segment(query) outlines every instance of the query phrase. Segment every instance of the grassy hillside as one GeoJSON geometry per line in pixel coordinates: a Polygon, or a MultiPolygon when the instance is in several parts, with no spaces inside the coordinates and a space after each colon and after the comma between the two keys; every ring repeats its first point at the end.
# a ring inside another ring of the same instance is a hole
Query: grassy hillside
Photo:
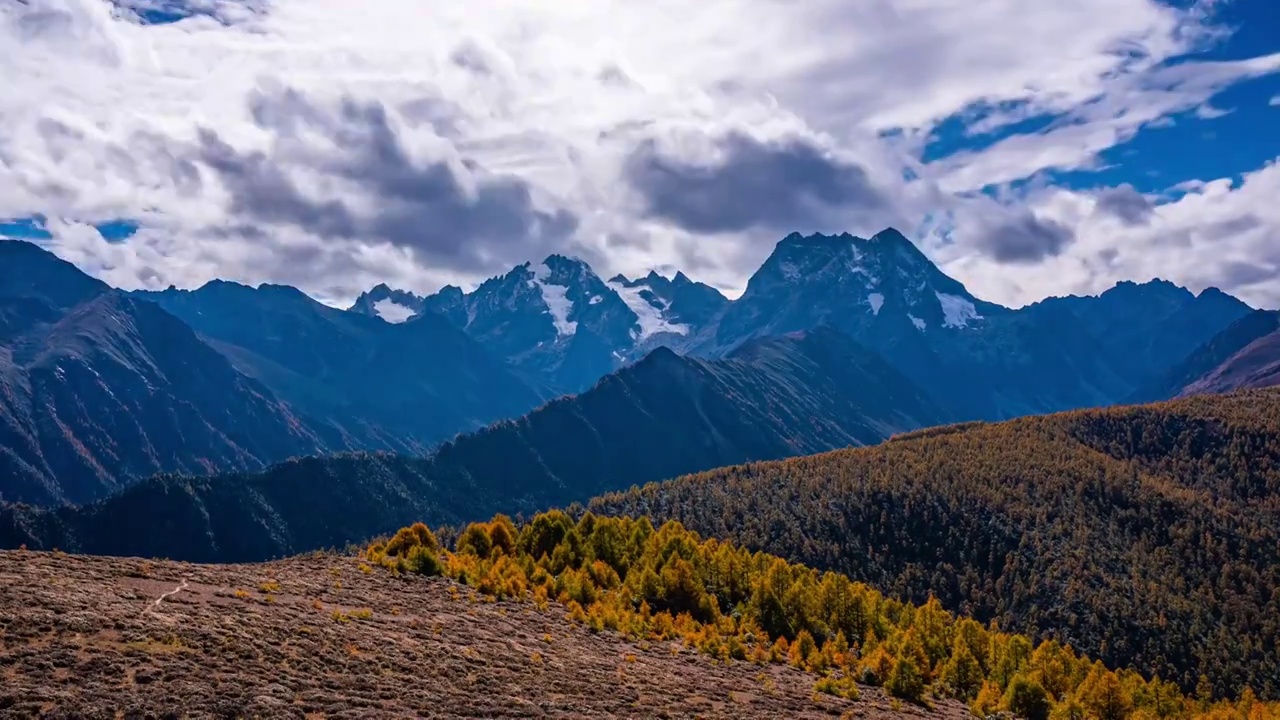
{"type": "Polygon", "coordinates": [[[932,593],[947,607],[1015,631],[1066,642],[1117,667],[1131,667],[1172,680],[1192,691],[1203,672],[1217,695],[1238,693],[1246,684],[1265,697],[1280,698],[1280,392],[1261,391],[1236,395],[1192,398],[1159,405],[1067,413],[990,425],[976,424],[916,432],[875,447],[722,469],[604,497],[591,504],[596,512],[678,520],[694,530],[865,581],[892,596],[923,603],[932,593]]]}

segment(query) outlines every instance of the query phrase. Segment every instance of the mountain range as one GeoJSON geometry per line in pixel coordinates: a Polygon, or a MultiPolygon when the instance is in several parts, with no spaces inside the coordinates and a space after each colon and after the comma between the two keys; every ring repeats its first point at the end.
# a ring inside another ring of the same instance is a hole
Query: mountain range
{"type": "Polygon", "coordinates": [[[262,384],[236,371],[224,356],[202,342],[188,326],[151,303],[121,294],[34,246],[6,241],[0,246],[0,498],[46,504],[90,501],[123,487],[128,479],[167,470],[199,473],[260,467],[290,455],[316,453],[326,445],[262,384]]]}
{"type": "Polygon", "coordinates": [[[553,254],[539,264],[525,263],[503,276],[490,279],[468,294],[456,286],[447,286],[432,296],[420,297],[381,285],[359,297],[350,310],[396,320],[412,310],[415,316],[435,314],[443,317],[495,354],[525,373],[531,382],[559,394],[579,392],[613,370],[635,360],[656,346],[682,347],[693,332],[713,321],[729,301],[713,287],[689,280],[682,272],[670,280],[651,272],[646,278],[631,280],[620,274],[605,283],[584,261],[553,254]]]}
{"type": "Polygon", "coordinates": [[[671,281],[654,273],[635,281],[619,275],[604,283],[583,261],[552,255],[539,265],[525,264],[468,292],[453,286],[425,298],[380,286],[358,298],[351,311],[373,314],[392,303],[394,319],[438,313],[520,371],[532,384],[558,392],[576,392],[659,345],[699,357],[722,357],[749,340],[828,325],[881,355],[959,417],[990,420],[1121,402],[1154,384],[1177,363],[1252,310],[1245,303],[1212,287],[1197,295],[1165,281],[1120,284],[1097,297],[1054,298],[1017,310],[981,300],[939,269],[903,234],[890,228],[869,238],[793,234],[782,239],[737,300],[729,301],[715,289],[678,274],[671,281]]]}
{"type": "Polygon", "coordinates": [[[216,280],[192,291],[170,289],[158,292],[137,292],[132,295],[151,301],[192,328],[239,371],[262,382],[300,414],[332,450],[368,449],[420,453],[462,431],[475,429],[499,419],[517,416],[539,405],[545,398],[499,359],[436,314],[422,314],[397,324],[329,307],[288,286],[264,285],[257,288],[216,280]]]}
{"type": "MultiPolygon", "coordinates": [[[[555,398],[582,392],[656,352],[654,363],[742,361],[750,353],[773,353],[769,387],[712,385],[675,388],[694,409],[708,401],[754,417],[779,392],[805,399],[770,432],[789,438],[829,422],[842,426],[842,433],[821,433],[789,454],[869,441],[845,429],[841,408],[821,404],[814,387],[859,406],[882,390],[884,366],[894,371],[893,392],[908,386],[931,410],[903,409],[916,423],[987,420],[1275,383],[1280,342],[1265,339],[1274,317],[1212,288],[1197,295],[1166,282],[1123,283],[1097,297],[1054,298],[1017,310],[985,302],[940,270],[903,235],[890,228],[869,238],[792,234],[781,240],[736,301],[682,274],[602,280],[583,260],[555,255],[488,280],[469,292],[451,286],[425,297],[379,285],[344,311],[321,304],[293,287],[214,281],[194,290],[118,292],[30,243],[0,242],[0,500],[42,505],[93,503],[152,473],[251,472],[298,455],[379,450],[424,457],[455,436],[523,415],[555,398]],[[757,341],[816,333],[835,357],[875,357],[878,362],[815,363],[798,342],[759,346],[757,341]]],[[[732,455],[690,451],[678,464],[683,470],[705,469],[715,462],[778,456],[778,445],[765,442],[732,455]]],[[[626,416],[630,396],[620,395],[596,417],[626,416]]],[[[722,418],[700,431],[719,433],[722,418]]]]}
{"type": "Polygon", "coordinates": [[[155,476],[93,505],[47,509],[14,506],[0,507],[0,547],[58,548],[95,554],[161,556],[198,561],[250,561],[356,542],[413,521],[458,523],[497,512],[528,512],[703,469],[875,443],[900,432],[946,422],[951,416],[884,361],[833,330],[819,330],[753,341],[718,361],[682,357],[665,348],[606,378],[584,394],[557,399],[519,420],[503,422],[446,443],[427,457],[358,454],[290,460],[260,473],[240,473],[211,477],[155,476]],[[150,518],[145,531],[121,533],[133,518],[150,518]]]}

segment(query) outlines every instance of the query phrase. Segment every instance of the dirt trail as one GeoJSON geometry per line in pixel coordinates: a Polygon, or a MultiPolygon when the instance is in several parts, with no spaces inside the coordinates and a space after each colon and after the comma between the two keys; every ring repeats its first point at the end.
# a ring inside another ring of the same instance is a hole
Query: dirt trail
{"type": "Polygon", "coordinates": [[[760,667],[737,661],[726,666],[668,643],[632,644],[610,633],[596,634],[569,620],[557,605],[541,612],[529,603],[488,603],[464,587],[441,579],[398,578],[345,557],[312,556],[259,565],[209,566],[131,559],[97,558],[14,551],[0,553],[0,717],[145,717],[374,718],[424,717],[519,718],[619,717],[668,718],[904,718],[908,714],[958,720],[968,717],[963,706],[941,702],[931,712],[909,706],[897,711],[878,689],[864,687],[861,700],[853,702],[813,694],[814,677],[783,666],[760,667]]]}
{"type": "Polygon", "coordinates": [[[176,588],[163,594],[157,598],[151,607],[153,610],[159,607],[162,602],[167,598],[172,596],[185,589],[190,585],[188,581],[185,577],[176,588]]]}

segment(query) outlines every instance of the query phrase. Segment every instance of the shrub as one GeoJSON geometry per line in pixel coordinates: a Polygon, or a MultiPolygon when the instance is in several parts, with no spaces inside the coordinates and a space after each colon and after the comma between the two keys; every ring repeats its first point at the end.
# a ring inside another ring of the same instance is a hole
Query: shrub
{"type": "Polygon", "coordinates": [[[1003,707],[1018,716],[1030,720],[1048,720],[1052,707],[1048,694],[1040,684],[1024,676],[1019,675],[1012,680],[1004,696],[1002,703],[1003,707]]]}
{"type": "Polygon", "coordinates": [[[493,546],[489,530],[486,524],[473,523],[467,526],[457,541],[457,552],[461,554],[470,554],[483,559],[489,557],[493,546]]]}
{"type": "Polygon", "coordinates": [[[411,549],[404,561],[404,568],[406,572],[429,576],[437,576],[442,574],[443,566],[438,555],[433,551],[425,546],[418,546],[411,549]]]}
{"type": "Polygon", "coordinates": [[[850,700],[857,700],[860,694],[856,684],[851,678],[845,677],[836,678],[829,676],[820,679],[815,685],[814,691],[850,700]]]}

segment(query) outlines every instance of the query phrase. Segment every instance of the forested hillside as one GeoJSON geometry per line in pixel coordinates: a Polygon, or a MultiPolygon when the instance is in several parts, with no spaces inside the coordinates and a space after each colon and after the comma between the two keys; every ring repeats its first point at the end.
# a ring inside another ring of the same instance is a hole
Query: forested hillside
{"type": "Polygon", "coordinates": [[[681,643],[733,665],[735,661],[788,664],[821,676],[814,685],[815,699],[824,694],[855,700],[861,696],[860,684],[880,686],[890,695],[928,708],[939,698],[966,702],[975,717],[988,719],[1000,710],[1028,720],[1163,718],[1233,720],[1269,720],[1280,716],[1280,703],[1261,703],[1252,689],[1216,703],[1206,679],[1199,680],[1194,695],[1182,693],[1171,681],[1125,669],[1115,671],[1056,640],[1038,641],[946,612],[934,597],[919,606],[900,602],[836,572],[822,572],[713,539],[704,540],[672,520],[657,528],[647,519],[599,517],[587,512],[576,520],[559,510],[538,515],[519,528],[504,516],[467,526],[444,551],[427,526],[418,523],[368,547],[365,556],[399,575],[444,575],[470,585],[491,598],[528,600],[545,609],[552,599],[566,606],[569,616],[598,632],[613,631],[637,642],[681,643]]]}
{"type": "Polygon", "coordinates": [[[1039,638],[1056,638],[1118,667],[1131,666],[1194,690],[1203,672],[1216,693],[1236,693],[1247,685],[1265,697],[1280,696],[1280,392],[1259,391],[1235,395],[1198,397],[1160,405],[1077,412],[990,425],[975,424],[916,432],[872,448],[838,451],[812,457],[727,468],[601,498],[591,505],[599,513],[650,516],[656,524],[672,518],[707,536],[733,541],[820,568],[840,571],[896,597],[922,603],[935,594],[946,607],[1039,638]]]}

